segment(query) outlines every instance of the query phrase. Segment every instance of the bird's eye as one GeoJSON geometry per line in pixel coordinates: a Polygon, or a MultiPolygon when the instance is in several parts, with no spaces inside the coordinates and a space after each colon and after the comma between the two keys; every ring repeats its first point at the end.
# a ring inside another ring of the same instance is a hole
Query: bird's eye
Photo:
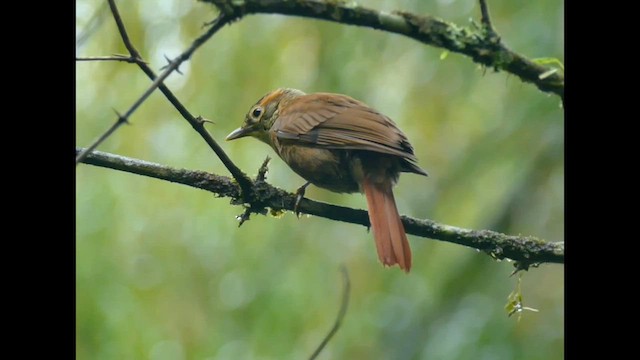
{"type": "Polygon", "coordinates": [[[261,107],[257,107],[253,109],[251,113],[252,117],[255,119],[259,118],[262,114],[263,109],[261,107]]]}

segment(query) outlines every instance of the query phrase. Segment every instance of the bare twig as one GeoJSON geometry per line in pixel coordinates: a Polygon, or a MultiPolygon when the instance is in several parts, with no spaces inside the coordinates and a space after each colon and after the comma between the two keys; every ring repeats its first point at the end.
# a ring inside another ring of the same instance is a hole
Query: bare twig
{"type": "MultiPolygon", "coordinates": [[[[479,30],[460,26],[432,16],[423,16],[401,11],[390,13],[363,7],[347,1],[299,0],[294,1],[256,0],[200,0],[213,4],[234,19],[239,19],[250,14],[278,14],[313,18],[350,25],[363,26],[403,35],[423,43],[468,56],[475,62],[493,69],[505,71],[515,75],[523,81],[535,84],[540,90],[553,93],[563,98],[564,94],[564,76],[558,72],[541,79],[540,75],[548,71],[547,67],[540,65],[508,48],[494,31],[483,29],[479,30]]],[[[483,11],[483,22],[490,22],[486,5],[481,3],[481,11],[483,11]]]]}
{"type": "MultiPolygon", "coordinates": [[[[128,119],[135,111],[175,69],[182,61],[175,61],[158,77],[154,81],[147,89],[124,114],[119,116],[115,123],[90,146],[88,147],[86,152],[80,154],[76,159],[76,164],[78,164],[88,153],[92,151],[112,134],[124,123],[128,122],[128,119]]],[[[131,42],[128,35],[117,8],[115,4],[115,0],[108,0],[112,12],[125,46],[133,58],[141,59],[140,55],[131,42]]]]}
{"type": "Polygon", "coordinates": [[[128,122],[126,118],[117,113],[117,110],[116,113],[118,116],[116,122],[110,127],[102,134],[87,148],[77,154],[76,161],[76,165],[83,160],[89,154],[100,144],[105,140],[112,134],[122,125],[128,122]]]}
{"type": "Polygon", "coordinates": [[[125,26],[119,13],[119,11],[115,3],[115,0],[108,0],[109,6],[114,18],[115,22],[124,44],[131,56],[137,58],[141,58],[140,54],[134,46],[129,37],[125,26]]]}
{"type": "Polygon", "coordinates": [[[490,18],[488,7],[486,0],[479,0],[480,7],[481,11],[481,21],[484,26],[488,29],[493,29],[490,18]]]}
{"type": "Polygon", "coordinates": [[[104,56],[82,57],[77,57],[76,55],[76,61],[116,61],[131,63],[137,63],[143,60],[139,59],[129,56],[117,55],[113,55],[115,56],[104,56]]]}
{"type": "MultiPolygon", "coordinates": [[[[462,245],[483,251],[495,259],[511,259],[517,261],[516,265],[521,268],[526,268],[527,264],[556,263],[564,263],[564,242],[550,242],[529,236],[513,236],[487,230],[471,230],[438,223],[427,219],[418,219],[406,216],[400,216],[407,233],[419,236],[462,245]]],[[[242,197],[243,192],[232,179],[199,171],[190,171],[147,162],[136,159],[96,151],[87,157],[83,162],[94,165],[182,184],[212,192],[220,197],[230,197],[232,204],[239,205],[247,204],[242,197]]],[[[296,194],[275,187],[265,182],[255,182],[252,186],[252,192],[255,196],[250,204],[251,212],[265,214],[266,207],[276,211],[294,211],[296,194]]],[[[305,198],[298,206],[298,210],[304,213],[334,220],[366,226],[370,225],[367,211],[323,203],[305,198]]]]}
{"type": "Polygon", "coordinates": [[[256,177],[257,182],[258,181],[266,181],[266,175],[268,171],[268,165],[271,159],[270,156],[266,156],[266,157],[259,169],[258,174],[256,177]]]}
{"type": "Polygon", "coordinates": [[[310,357],[310,360],[315,359],[320,353],[333,336],[338,330],[345,316],[348,307],[350,291],[350,281],[348,271],[346,267],[343,264],[340,268],[343,280],[343,285],[342,298],[339,312],[332,328],[319,345],[314,352],[310,357]]]}
{"type": "Polygon", "coordinates": [[[132,58],[139,59],[135,62],[148,77],[155,80],[145,92],[123,116],[119,116],[118,120],[100,137],[89,147],[76,157],[76,164],[80,162],[123,123],[127,121],[128,118],[143,101],[158,87],[161,91],[180,113],[205,140],[239,184],[244,191],[242,196],[250,197],[251,181],[231,160],[208,132],[204,126],[208,121],[200,117],[196,118],[183,106],[175,96],[162,82],[165,78],[183,62],[190,58],[197,48],[231,20],[222,12],[210,25],[209,30],[195,40],[188,49],[183,52],[179,57],[172,61],[160,76],[156,76],[152,69],[144,62],[138,51],[131,42],[114,0],[109,0],[109,5],[124,43],[132,58]]]}
{"type": "MultiPolygon", "coordinates": [[[[256,204],[253,202],[249,201],[249,205],[245,205],[245,211],[241,214],[237,216],[239,222],[238,227],[242,226],[246,221],[250,219],[250,214],[257,212],[266,215],[266,210],[262,204],[256,204]]],[[[260,167],[257,174],[256,178],[256,182],[264,182],[266,179],[266,175],[268,171],[268,163],[270,162],[271,158],[267,156],[260,167]]]]}

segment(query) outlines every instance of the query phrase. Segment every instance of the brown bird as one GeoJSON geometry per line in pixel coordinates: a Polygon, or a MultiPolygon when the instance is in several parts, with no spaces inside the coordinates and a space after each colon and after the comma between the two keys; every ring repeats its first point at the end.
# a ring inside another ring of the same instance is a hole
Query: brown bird
{"type": "Polygon", "coordinates": [[[364,192],[367,200],[369,217],[380,261],[386,266],[398,265],[402,270],[409,272],[412,261],[411,250],[396,205],[392,189],[399,177],[400,172],[411,172],[426,176],[426,172],[417,165],[413,149],[406,136],[391,119],[359,101],[345,95],[328,93],[307,94],[297,89],[280,88],[266,94],[247,113],[243,125],[228,135],[226,140],[232,140],[246,136],[252,136],[270,145],[281,158],[299,175],[308,182],[298,190],[296,206],[303,196],[306,187],[311,183],[319,187],[341,193],[364,192]]]}

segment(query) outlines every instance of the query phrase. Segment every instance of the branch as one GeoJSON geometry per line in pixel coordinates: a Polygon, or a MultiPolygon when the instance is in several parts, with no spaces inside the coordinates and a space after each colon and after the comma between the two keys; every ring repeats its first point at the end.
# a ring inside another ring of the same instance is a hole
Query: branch
{"type": "MultiPolygon", "coordinates": [[[[243,199],[240,187],[230,178],[204,172],[173,168],[159,164],[97,151],[84,158],[83,162],[89,164],[178,183],[205,190],[213,193],[220,197],[229,197],[234,205],[245,205],[254,213],[267,214],[267,207],[274,211],[293,211],[297,195],[275,187],[261,180],[256,180],[252,185],[251,193],[254,195],[250,203],[243,199]]],[[[530,236],[513,236],[487,230],[471,230],[438,223],[427,219],[418,219],[406,216],[401,216],[406,233],[462,245],[484,251],[496,259],[515,259],[517,271],[542,263],[564,263],[564,242],[549,242],[530,236]]],[[[304,213],[334,220],[370,227],[367,211],[324,203],[304,198],[299,204],[298,210],[304,213]]],[[[76,153],[83,150],[77,148],[76,153]]]]}
{"type": "Polygon", "coordinates": [[[233,19],[239,19],[249,14],[270,13],[319,19],[350,25],[363,26],[407,36],[420,42],[471,57],[473,61],[496,70],[503,70],[519,77],[522,81],[532,83],[545,92],[550,92],[564,98],[564,76],[557,72],[545,77],[549,69],[507,48],[490,26],[486,3],[481,3],[482,20],[484,27],[479,29],[462,27],[428,15],[422,16],[400,11],[389,13],[354,5],[353,2],[310,0],[201,0],[215,5],[223,13],[233,19]]]}
{"type": "Polygon", "coordinates": [[[240,185],[243,190],[243,196],[250,199],[252,195],[250,191],[252,182],[231,160],[204,127],[205,120],[200,117],[196,118],[184,107],[170,90],[163,84],[163,80],[172,72],[178,68],[180,64],[190,58],[197,48],[231,20],[224,14],[220,14],[210,25],[210,29],[194,41],[189,48],[182,53],[176,60],[169,61],[169,65],[159,77],[158,77],[142,58],[140,54],[130,40],[125,27],[114,0],[109,0],[108,2],[124,44],[134,61],[148,77],[154,81],[147,90],[124,115],[119,115],[115,123],[90,146],[78,154],[76,158],[76,164],[83,161],[95,148],[122,125],[141,103],[158,87],[161,91],[180,113],[203,138],[240,185]]]}

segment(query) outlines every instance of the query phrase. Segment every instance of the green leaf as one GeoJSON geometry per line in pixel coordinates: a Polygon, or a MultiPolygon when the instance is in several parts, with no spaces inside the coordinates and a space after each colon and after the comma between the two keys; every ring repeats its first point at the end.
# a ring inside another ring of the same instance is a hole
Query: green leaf
{"type": "Polygon", "coordinates": [[[518,314],[518,320],[519,322],[522,312],[525,310],[536,312],[539,312],[539,310],[534,308],[523,306],[523,299],[521,291],[521,274],[519,274],[517,283],[515,288],[508,296],[507,303],[505,306],[505,310],[507,311],[507,315],[510,317],[517,312],[518,314]]]}
{"type": "Polygon", "coordinates": [[[543,65],[555,65],[559,67],[560,69],[564,71],[564,66],[562,62],[559,59],[551,57],[541,57],[543,58],[538,58],[532,59],[532,61],[538,64],[543,65]]]}

